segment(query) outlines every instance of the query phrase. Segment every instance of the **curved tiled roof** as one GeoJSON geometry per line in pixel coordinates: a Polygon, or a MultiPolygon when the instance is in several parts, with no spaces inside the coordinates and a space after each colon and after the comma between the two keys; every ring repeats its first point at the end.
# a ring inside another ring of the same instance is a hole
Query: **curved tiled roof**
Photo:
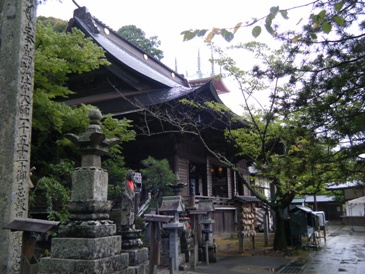
{"type": "Polygon", "coordinates": [[[78,28],[82,28],[82,30],[87,36],[92,37],[95,42],[116,59],[136,72],[156,81],[168,87],[173,87],[178,85],[182,85],[189,88],[189,82],[183,77],[165,65],[125,39],[116,32],[94,17],[87,11],[86,7],[75,9],[73,18],[69,23],[69,29],[77,25],[78,28]]]}
{"type": "MultiPolygon", "coordinates": [[[[142,106],[146,107],[166,103],[172,100],[189,97],[203,98],[206,101],[214,101],[223,104],[218,94],[227,93],[228,90],[219,78],[213,77],[208,78],[197,81],[193,81],[191,85],[185,78],[169,68],[158,60],[150,56],[142,50],[125,39],[116,32],[90,14],[85,7],[75,9],[73,18],[69,21],[68,30],[75,27],[81,30],[87,37],[91,37],[93,41],[105,50],[107,59],[112,64],[109,66],[105,66],[104,70],[99,70],[99,77],[102,73],[104,81],[110,86],[102,85],[96,87],[92,85],[80,85],[81,81],[89,79],[86,73],[82,80],[74,76],[70,81],[71,85],[77,83],[78,85],[75,89],[76,93],[70,96],[66,103],[70,105],[77,105],[82,103],[95,105],[104,113],[108,113],[112,115],[120,115],[135,112],[140,110],[142,106]],[[118,86],[118,82],[122,88],[118,89],[114,87],[114,81],[118,86]],[[108,77],[115,77],[112,84],[108,77]]],[[[90,78],[95,77],[90,74],[90,78]]]]}

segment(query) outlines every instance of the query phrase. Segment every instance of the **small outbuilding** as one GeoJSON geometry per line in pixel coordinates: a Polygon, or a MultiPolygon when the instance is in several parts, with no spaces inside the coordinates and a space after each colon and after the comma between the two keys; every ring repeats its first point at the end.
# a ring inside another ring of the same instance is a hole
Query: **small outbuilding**
{"type": "Polygon", "coordinates": [[[308,238],[308,245],[310,241],[316,242],[316,237],[315,233],[319,228],[319,216],[314,213],[311,209],[305,206],[297,206],[289,211],[289,226],[287,226],[288,232],[287,230],[287,235],[290,236],[290,240],[288,237],[287,239],[293,246],[302,244],[302,235],[308,238]]]}
{"type": "Polygon", "coordinates": [[[346,216],[342,216],[342,220],[344,224],[349,225],[353,227],[354,226],[365,226],[365,196],[360,197],[346,202],[346,216]]]}
{"type": "Polygon", "coordinates": [[[365,216],[365,196],[348,201],[346,204],[346,215],[349,216],[365,216]]]}

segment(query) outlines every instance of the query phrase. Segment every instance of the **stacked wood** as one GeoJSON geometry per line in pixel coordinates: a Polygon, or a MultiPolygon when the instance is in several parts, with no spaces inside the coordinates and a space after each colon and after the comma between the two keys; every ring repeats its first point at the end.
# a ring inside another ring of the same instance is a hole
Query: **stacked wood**
{"type": "Polygon", "coordinates": [[[255,226],[255,214],[256,210],[255,205],[254,203],[246,203],[241,206],[241,210],[240,215],[241,219],[240,220],[240,234],[244,237],[251,237],[256,235],[255,226]]]}

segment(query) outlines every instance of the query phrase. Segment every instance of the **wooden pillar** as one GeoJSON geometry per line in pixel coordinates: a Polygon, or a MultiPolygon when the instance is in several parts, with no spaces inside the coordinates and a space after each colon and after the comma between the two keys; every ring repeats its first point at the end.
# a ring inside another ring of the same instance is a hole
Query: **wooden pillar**
{"type": "Polygon", "coordinates": [[[144,217],[144,221],[149,222],[150,222],[151,228],[151,237],[149,255],[150,260],[149,265],[149,272],[150,274],[155,273],[155,270],[156,266],[160,264],[160,244],[158,239],[160,239],[160,228],[159,230],[160,223],[166,223],[170,221],[170,220],[174,218],[174,216],[167,215],[163,215],[145,214],[144,217]]]}
{"type": "Polygon", "coordinates": [[[158,240],[156,240],[160,237],[159,232],[159,223],[157,222],[151,222],[151,238],[149,254],[149,260],[150,258],[149,267],[149,273],[153,273],[155,266],[159,265],[160,263],[160,244],[158,240]]]}
{"type": "Polygon", "coordinates": [[[264,222],[264,246],[267,247],[269,246],[269,216],[267,207],[265,207],[264,222]]]}
{"type": "Polygon", "coordinates": [[[239,253],[244,253],[244,237],[241,230],[240,232],[239,230],[239,253]]]}
{"type": "Polygon", "coordinates": [[[200,233],[198,217],[198,215],[191,215],[193,216],[193,220],[194,238],[194,249],[193,266],[193,270],[196,270],[198,262],[199,244],[198,232],[199,233],[200,233]]]}
{"type": "Polygon", "coordinates": [[[32,104],[34,69],[34,62],[36,7],[35,0],[0,0],[0,100],[1,104],[0,111],[0,210],[1,214],[0,223],[0,273],[20,273],[21,269],[23,233],[21,231],[13,232],[2,228],[11,221],[16,217],[21,218],[27,217],[28,211],[28,200],[30,160],[30,148],[32,116],[32,104]]]}

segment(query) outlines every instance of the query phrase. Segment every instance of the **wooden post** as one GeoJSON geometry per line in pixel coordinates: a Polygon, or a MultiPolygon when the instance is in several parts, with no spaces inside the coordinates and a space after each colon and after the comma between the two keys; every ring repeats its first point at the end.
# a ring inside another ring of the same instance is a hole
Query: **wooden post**
{"type": "Polygon", "coordinates": [[[269,209],[265,208],[264,221],[264,243],[265,247],[268,247],[269,245],[269,217],[268,210],[269,209]]]}
{"type": "Polygon", "coordinates": [[[158,232],[159,228],[158,230],[159,223],[157,222],[151,222],[151,238],[149,254],[150,261],[149,264],[149,273],[153,273],[153,271],[154,267],[160,264],[160,245],[158,240],[156,239],[159,237],[158,232]]]}
{"type": "Polygon", "coordinates": [[[206,264],[209,265],[209,241],[206,241],[205,244],[205,250],[206,264]]]}
{"type": "Polygon", "coordinates": [[[149,264],[149,273],[155,273],[156,266],[160,264],[160,244],[158,240],[156,240],[160,238],[159,231],[160,233],[159,227],[160,223],[164,223],[169,222],[172,218],[173,220],[174,216],[167,215],[163,215],[145,214],[144,217],[144,221],[149,222],[150,222],[151,226],[151,238],[149,254],[150,261],[149,264]]]}
{"type": "Polygon", "coordinates": [[[198,262],[198,255],[199,249],[198,236],[199,230],[198,215],[193,215],[194,234],[194,249],[193,266],[193,270],[196,270],[198,262]]]}
{"type": "Polygon", "coordinates": [[[239,253],[244,253],[244,239],[243,235],[241,231],[239,231],[239,253]]]}

